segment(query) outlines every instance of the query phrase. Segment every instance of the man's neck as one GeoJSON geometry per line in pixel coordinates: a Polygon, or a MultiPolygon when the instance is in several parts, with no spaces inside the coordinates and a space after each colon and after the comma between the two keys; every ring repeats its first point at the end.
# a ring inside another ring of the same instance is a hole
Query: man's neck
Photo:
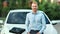
{"type": "Polygon", "coordinates": [[[36,14],[36,12],[32,12],[35,14],[36,14]]]}
{"type": "Polygon", "coordinates": [[[36,12],[38,11],[33,11],[34,14],[38,13],[36,12]]]}

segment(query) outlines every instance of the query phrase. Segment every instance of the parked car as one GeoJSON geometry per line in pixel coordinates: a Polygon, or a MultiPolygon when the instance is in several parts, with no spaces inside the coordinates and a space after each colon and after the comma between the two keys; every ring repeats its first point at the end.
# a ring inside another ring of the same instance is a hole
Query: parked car
{"type": "Polygon", "coordinates": [[[3,25],[3,20],[0,20],[0,33],[3,25]]]}
{"type": "MultiPolygon", "coordinates": [[[[26,14],[32,11],[32,10],[29,9],[18,9],[18,10],[10,10],[10,12],[8,13],[8,15],[7,15],[3,28],[2,28],[1,34],[15,34],[15,33],[12,33],[8,31],[11,30],[13,27],[22,28],[25,29],[27,27],[25,25],[26,14]]],[[[58,34],[57,31],[51,23],[50,19],[48,17],[43,11],[40,11],[40,12],[42,12],[44,15],[46,20],[46,29],[44,30],[44,32],[43,32],[44,34],[58,34]]],[[[27,34],[25,30],[22,34],[27,34]]],[[[39,11],[39,10],[38,10],[39,11]]]]}

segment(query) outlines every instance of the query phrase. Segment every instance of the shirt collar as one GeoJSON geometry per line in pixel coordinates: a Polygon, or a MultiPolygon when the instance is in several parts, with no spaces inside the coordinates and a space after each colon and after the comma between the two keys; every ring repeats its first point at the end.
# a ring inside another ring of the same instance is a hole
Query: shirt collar
{"type": "MultiPolygon", "coordinates": [[[[34,14],[32,10],[32,12],[30,13],[34,14]]],[[[38,14],[38,10],[37,12],[35,14],[37,14],[38,14]]]]}

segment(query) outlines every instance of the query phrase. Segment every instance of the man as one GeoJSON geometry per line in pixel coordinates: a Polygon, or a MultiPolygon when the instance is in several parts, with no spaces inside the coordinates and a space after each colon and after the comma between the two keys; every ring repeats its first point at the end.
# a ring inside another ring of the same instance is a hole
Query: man
{"type": "Polygon", "coordinates": [[[46,27],[45,17],[44,16],[42,12],[41,14],[41,11],[36,10],[38,9],[38,5],[37,2],[33,2],[31,6],[32,10],[32,12],[28,13],[26,17],[26,30],[27,34],[42,34],[46,27]]]}

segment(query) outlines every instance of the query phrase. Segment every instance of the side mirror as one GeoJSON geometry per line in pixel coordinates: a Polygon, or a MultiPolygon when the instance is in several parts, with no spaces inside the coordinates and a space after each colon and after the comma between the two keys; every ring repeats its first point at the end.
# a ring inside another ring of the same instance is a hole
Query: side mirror
{"type": "Polygon", "coordinates": [[[56,25],[58,23],[56,21],[52,20],[51,23],[52,25],[56,25]]]}

